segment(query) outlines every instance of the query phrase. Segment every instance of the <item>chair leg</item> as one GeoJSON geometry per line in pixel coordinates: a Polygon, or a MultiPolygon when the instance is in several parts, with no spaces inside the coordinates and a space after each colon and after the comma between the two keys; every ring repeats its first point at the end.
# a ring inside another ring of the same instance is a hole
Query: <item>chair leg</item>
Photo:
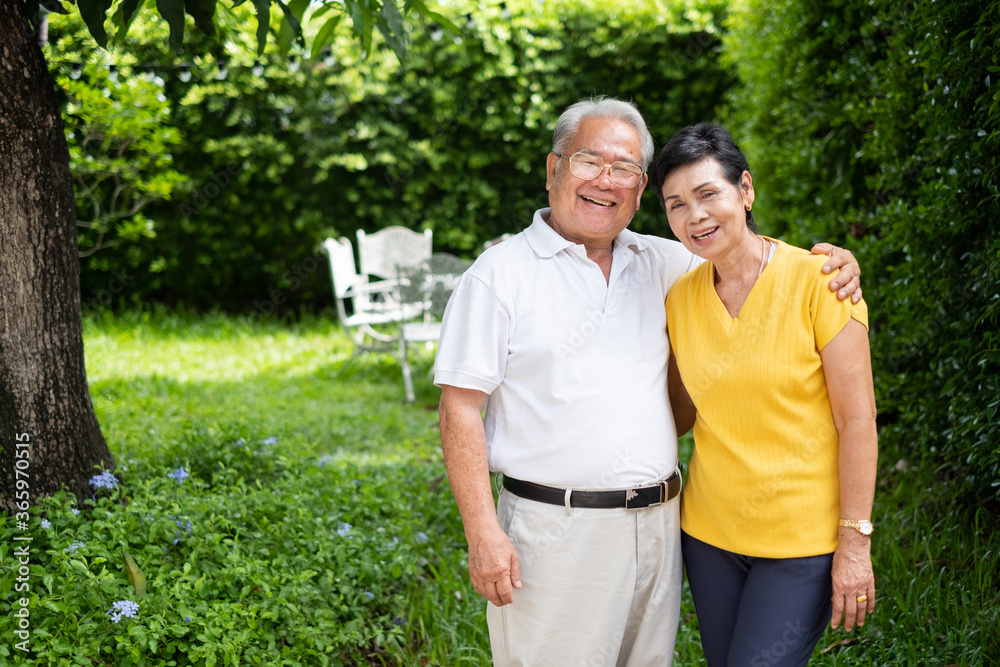
{"type": "Polygon", "coordinates": [[[415,396],[412,378],[412,371],[408,359],[405,335],[404,337],[401,332],[399,350],[400,348],[400,362],[402,370],[406,399],[407,403],[411,403],[415,402],[415,396]]]}

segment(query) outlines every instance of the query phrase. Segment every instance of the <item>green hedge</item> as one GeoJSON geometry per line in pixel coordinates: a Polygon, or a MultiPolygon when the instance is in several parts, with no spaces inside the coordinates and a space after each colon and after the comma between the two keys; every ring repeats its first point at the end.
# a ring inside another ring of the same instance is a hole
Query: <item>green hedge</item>
{"type": "MultiPolygon", "coordinates": [[[[229,49],[228,78],[214,80],[217,46],[192,41],[191,49],[209,49],[209,57],[180,56],[195,63],[193,80],[184,84],[173,70],[164,70],[164,94],[172,105],[169,120],[184,136],[183,145],[173,148],[173,165],[188,181],[169,201],[151,204],[146,213],[155,223],[155,237],[97,253],[85,261],[82,284],[84,302],[105,305],[151,301],[245,312],[321,306],[331,301],[329,279],[317,244],[328,235],[354,236],[355,229],[373,230],[391,224],[434,229],[435,249],[473,256],[485,240],[526,227],[535,208],[545,205],[544,164],[555,119],[564,107],[585,95],[606,94],[635,100],[645,113],[659,142],[680,127],[712,115],[733,79],[718,66],[720,2],[679,0],[664,5],[633,0],[611,4],[590,1],[547,3],[507,2],[513,16],[504,19],[498,6],[461,3],[449,9],[462,31],[434,40],[428,26],[414,23],[407,62],[401,67],[390,50],[382,47],[360,62],[356,44],[345,35],[335,48],[336,64],[300,57],[301,69],[292,73],[283,59],[268,50],[263,77],[251,74],[252,49],[229,49]],[[129,281],[123,290],[114,279],[123,272],[129,281]],[[466,27],[465,12],[471,12],[476,26],[466,27]]],[[[138,62],[173,63],[176,57],[164,51],[164,26],[148,18],[133,28],[127,48],[138,62]]],[[[52,27],[53,62],[96,57],[79,53],[82,27],[61,18],[52,27]]],[[[667,234],[665,219],[649,201],[635,221],[636,229],[667,234]]],[[[222,38],[250,46],[238,23],[220,17],[222,38]]]]}
{"type": "Polygon", "coordinates": [[[873,352],[884,459],[941,465],[943,474],[969,482],[968,490],[983,496],[1000,496],[1000,337],[997,324],[1000,299],[1000,96],[996,82],[1000,74],[997,40],[1000,35],[1000,4],[966,0],[945,3],[845,0],[827,3],[787,0],[779,2],[746,2],[729,15],[724,58],[737,69],[741,83],[730,93],[727,122],[748,152],[755,178],[762,229],[806,246],[817,239],[843,243],[856,252],[863,266],[863,284],[870,309],[873,352]]]}

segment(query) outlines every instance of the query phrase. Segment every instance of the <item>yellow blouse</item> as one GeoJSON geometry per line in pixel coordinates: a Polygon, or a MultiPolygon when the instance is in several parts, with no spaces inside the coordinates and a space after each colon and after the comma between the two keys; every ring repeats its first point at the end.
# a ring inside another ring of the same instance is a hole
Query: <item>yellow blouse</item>
{"type": "Polygon", "coordinates": [[[737,318],[732,318],[714,289],[712,263],[705,262],[676,282],[666,300],[669,337],[685,385],[698,411],[694,431],[695,446],[682,498],[682,528],[693,537],[723,549],[748,556],[776,558],[809,556],[834,552],[837,545],[839,510],[838,435],[834,424],[819,351],[837,335],[852,317],[868,327],[866,304],[838,300],[828,287],[831,276],[820,271],[827,258],[779,242],[771,261],[753,287],[737,318]]]}

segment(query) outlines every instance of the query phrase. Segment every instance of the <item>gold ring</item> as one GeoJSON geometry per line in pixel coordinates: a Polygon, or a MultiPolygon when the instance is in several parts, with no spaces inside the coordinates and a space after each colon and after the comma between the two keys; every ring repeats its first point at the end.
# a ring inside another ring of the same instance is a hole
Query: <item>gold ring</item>
{"type": "Polygon", "coordinates": [[[856,598],[857,603],[860,604],[865,603],[867,600],[867,596],[866,594],[862,594],[856,598]]]}

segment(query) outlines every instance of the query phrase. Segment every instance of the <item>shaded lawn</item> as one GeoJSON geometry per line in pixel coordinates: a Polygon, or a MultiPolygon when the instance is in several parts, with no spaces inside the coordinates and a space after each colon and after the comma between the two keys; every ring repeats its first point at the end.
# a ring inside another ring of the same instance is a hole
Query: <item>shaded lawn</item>
{"type": "MultiPolygon", "coordinates": [[[[88,369],[94,403],[113,454],[126,471],[132,461],[161,459],[179,446],[192,454],[221,441],[278,439],[273,455],[322,457],[368,466],[429,465],[437,468],[433,505],[424,509],[436,518],[429,539],[441,548],[425,565],[425,578],[410,591],[402,645],[372,648],[369,660],[391,664],[477,665],[489,663],[484,606],[467,581],[462,525],[451,501],[439,448],[436,406],[439,394],[427,376],[431,359],[425,352],[416,365],[417,404],[405,405],[398,364],[382,354],[356,358],[338,375],[338,366],[350,356],[351,346],[341,329],[325,317],[307,318],[298,323],[256,322],[221,315],[193,316],[158,312],[92,317],[84,322],[88,369]]],[[[835,665],[901,664],[990,665],[998,649],[997,553],[1000,548],[995,508],[980,507],[948,494],[948,486],[918,465],[898,464],[895,454],[883,452],[875,516],[877,528],[873,545],[879,594],[877,611],[860,633],[826,632],[812,664],[835,665]]],[[[686,592],[675,664],[703,664],[692,604],[686,592]]],[[[690,439],[681,443],[685,458],[690,451],[690,439]]]]}

